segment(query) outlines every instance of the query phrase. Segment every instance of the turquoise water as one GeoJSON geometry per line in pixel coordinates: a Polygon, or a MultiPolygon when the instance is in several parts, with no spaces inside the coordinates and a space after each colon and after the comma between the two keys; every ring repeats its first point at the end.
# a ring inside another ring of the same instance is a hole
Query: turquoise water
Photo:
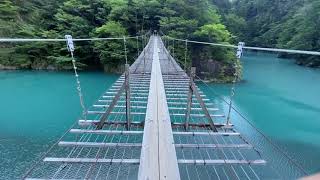
{"type": "MultiPolygon", "coordinates": [[[[19,178],[33,162],[37,158],[65,131],[72,125],[81,113],[79,100],[75,86],[75,81],[73,73],[49,72],[39,72],[33,71],[31,72],[0,72],[0,130],[0,179],[15,179],[19,178]]],[[[80,75],[86,105],[91,105],[101,94],[107,88],[119,77],[115,75],[108,75],[96,72],[82,73],[80,75]]]]}
{"type": "MultiPolygon", "coordinates": [[[[242,60],[244,71],[243,78],[244,82],[236,84],[236,94],[234,100],[234,105],[260,130],[292,157],[296,159],[309,173],[320,172],[320,105],[319,101],[320,83],[320,70],[303,67],[294,64],[291,60],[276,58],[275,55],[263,53],[248,53],[242,60]]],[[[230,92],[230,85],[210,85],[216,93],[220,94],[223,98],[228,99],[230,92]]],[[[209,93],[212,99],[217,97],[209,90],[205,90],[209,93]]],[[[240,120],[239,126],[245,126],[240,120]]]]}
{"type": "MultiPolygon", "coordinates": [[[[235,106],[257,127],[274,141],[302,163],[310,172],[320,171],[320,107],[318,95],[320,91],[320,70],[311,69],[298,66],[287,60],[279,59],[272,55],[250,53],[243,58],[244,74],[244,82],[238,84],[236,88],[235,106]]],[[[32,163],[38,157],[64,132],[73,124],[81,112],[79,101],[75,87],[75,80],[72,73],[50,72],[25,72],[0,72],[0,171],[0,179],[15,179],[20,177],[32,163]]],[[[87,72],[80,75],[86,104],[91,105],[103,91],[111,86],[118,76],[96,72],[87,72]]],[[[227,99],[230,91],[230,85],[209,85],[218,93],[227,99]]],[[[213,99],[217,99],[216,95],[207,88],[203,89],[213,99]]]]}

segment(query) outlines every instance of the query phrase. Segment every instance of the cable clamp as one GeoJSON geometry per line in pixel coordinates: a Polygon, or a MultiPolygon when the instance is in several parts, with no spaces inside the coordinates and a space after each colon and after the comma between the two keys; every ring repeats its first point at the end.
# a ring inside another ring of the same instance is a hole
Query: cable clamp
{"type": "Polygon", "coordinates": [[[237,58],[239,58],[240,59],[243,53],[243,48],[245,44],[244,42],[239,42],[238,45],[237,53],[236,54],[237,58]]]}
{"type": "Polygon", "coordinates": [[[73,40],[71,35],[65,35],[66,42],[67,44],[67,48],[69,52],[74,52],[74,47],[73,40]]]}

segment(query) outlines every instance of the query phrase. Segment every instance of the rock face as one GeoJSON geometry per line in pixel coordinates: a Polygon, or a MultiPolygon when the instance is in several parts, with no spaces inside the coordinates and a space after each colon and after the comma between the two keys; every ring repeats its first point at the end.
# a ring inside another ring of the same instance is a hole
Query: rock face
{"type": "Polygon", "coordinates": [[[8,66],[0,64],[0,70],[16,70],[19,69],[15,66],[8,66]]]}
{"type": "Polygon", "coordinates": [[[234,79],[234,75],[237,70],[235,67],[229,64],[214,60],[210,59],[211,60],[203,60],[193,61],[193,66],[196,67],[196,74],[202,79],[206,80],[206,81],[223,83],[232,82],[234,79]]]}

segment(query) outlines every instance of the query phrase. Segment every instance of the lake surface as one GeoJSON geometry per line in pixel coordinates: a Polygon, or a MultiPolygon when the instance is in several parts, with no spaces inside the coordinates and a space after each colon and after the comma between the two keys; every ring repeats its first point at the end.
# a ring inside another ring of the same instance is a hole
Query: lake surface
{"type": "MultiPolygon", "coordinates": [[[[236,88],[235,105],[251,122],[278,145],[301,163],[310,172],[320,171],[320,105],[319,101],[320,83],[320,70],[311,69],[298,66],[289,60],[279,59],[270,54],[262,54],[250,53],[243,58],[244,74],[244,82],[237,84],[236,88]]],[[[0,179],[18,179],[42,153],[74,123],[81,114],[81,110],[73,73],[30,71],[10,71],[0,73],[0,179]]],[[[119,76],[95,72],[81,72],[80,75],[85,102],[87,106],[91,105],[119,76]]],[[[218,84],[220,85],[210,85],[210,88],[200,85],[210,98],[221,103],[222,109],[227,110],[227,106],[218,100],[216,93],[227,99],[230,93],[230,85],[218,84]]],[[[234,124],[241,130],[245,125],[235,116],[234,124]]]]}

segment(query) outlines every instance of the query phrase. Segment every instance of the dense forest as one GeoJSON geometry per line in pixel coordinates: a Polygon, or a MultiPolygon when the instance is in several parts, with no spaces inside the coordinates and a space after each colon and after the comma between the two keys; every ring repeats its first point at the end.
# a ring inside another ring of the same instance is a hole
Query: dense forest
{"type": "MultiPolygon", "coordinates": [[[[245,41],[246,45],[320,51],[320,0],[314,0],[209,0],[63,0],[0,0],[0,37],[25,38],[64,38],[64,34],[70,34],[75,38],[100,37],[115,37],[143,35],[150,30],[158,30],[169,36],[179,38],[229,44],[236,44],[240,41],[245,41]]],[[[71,69],[70,58],[63,42],[49,43],[40,42],[36,43],[0,43],[0,69],[71,69]]],[[[189,43],[188,48],[188,67],[192,64],[214,75],[212,80],[223,81],[231,81],[235,71],[241,72],[241,67],[235,56],[234,49],[221,48],[196,45],[189,43]],[[210,69],[205,67],[216,67],[210,69]]],[[[76,42],[76,57],[81,68],[103,68],[107,71],[119,72],[124,62],[123,43],[120,39],[110,41],[82,42],[76,42]]],[[[145,43],[146,39],[142,38],[127,40],[129,60],[133,61],[145,43]]],[[[315,67],[320,65],[320,57],[280,54],[280,56],[294,58],[298,64],[315,67]]],[[[175,42],[175,58],[181,62],[184,58],[185,42],[175,42]]],[[[171,50],[173,42],[167,40],[167,44],[171,50]]]]}
{"type": "MultiPolygon", "coordinates": [[[[223,23],[226,25],[228,30],[232,32],[236,41],[243,41],[250,46],[269,47],[304,50],[315,51],[320,51],[320,0],[235,0],[231,2],[227,0],[223,1],[219,0],[214,0],[215,4],[219,7],[219,11],[222,15],[223,23]]],[[[279,56],[296,59],[297,64],[313,67],[320,67],[320,56],[295,55],[281,54],[279,56]]]]}

